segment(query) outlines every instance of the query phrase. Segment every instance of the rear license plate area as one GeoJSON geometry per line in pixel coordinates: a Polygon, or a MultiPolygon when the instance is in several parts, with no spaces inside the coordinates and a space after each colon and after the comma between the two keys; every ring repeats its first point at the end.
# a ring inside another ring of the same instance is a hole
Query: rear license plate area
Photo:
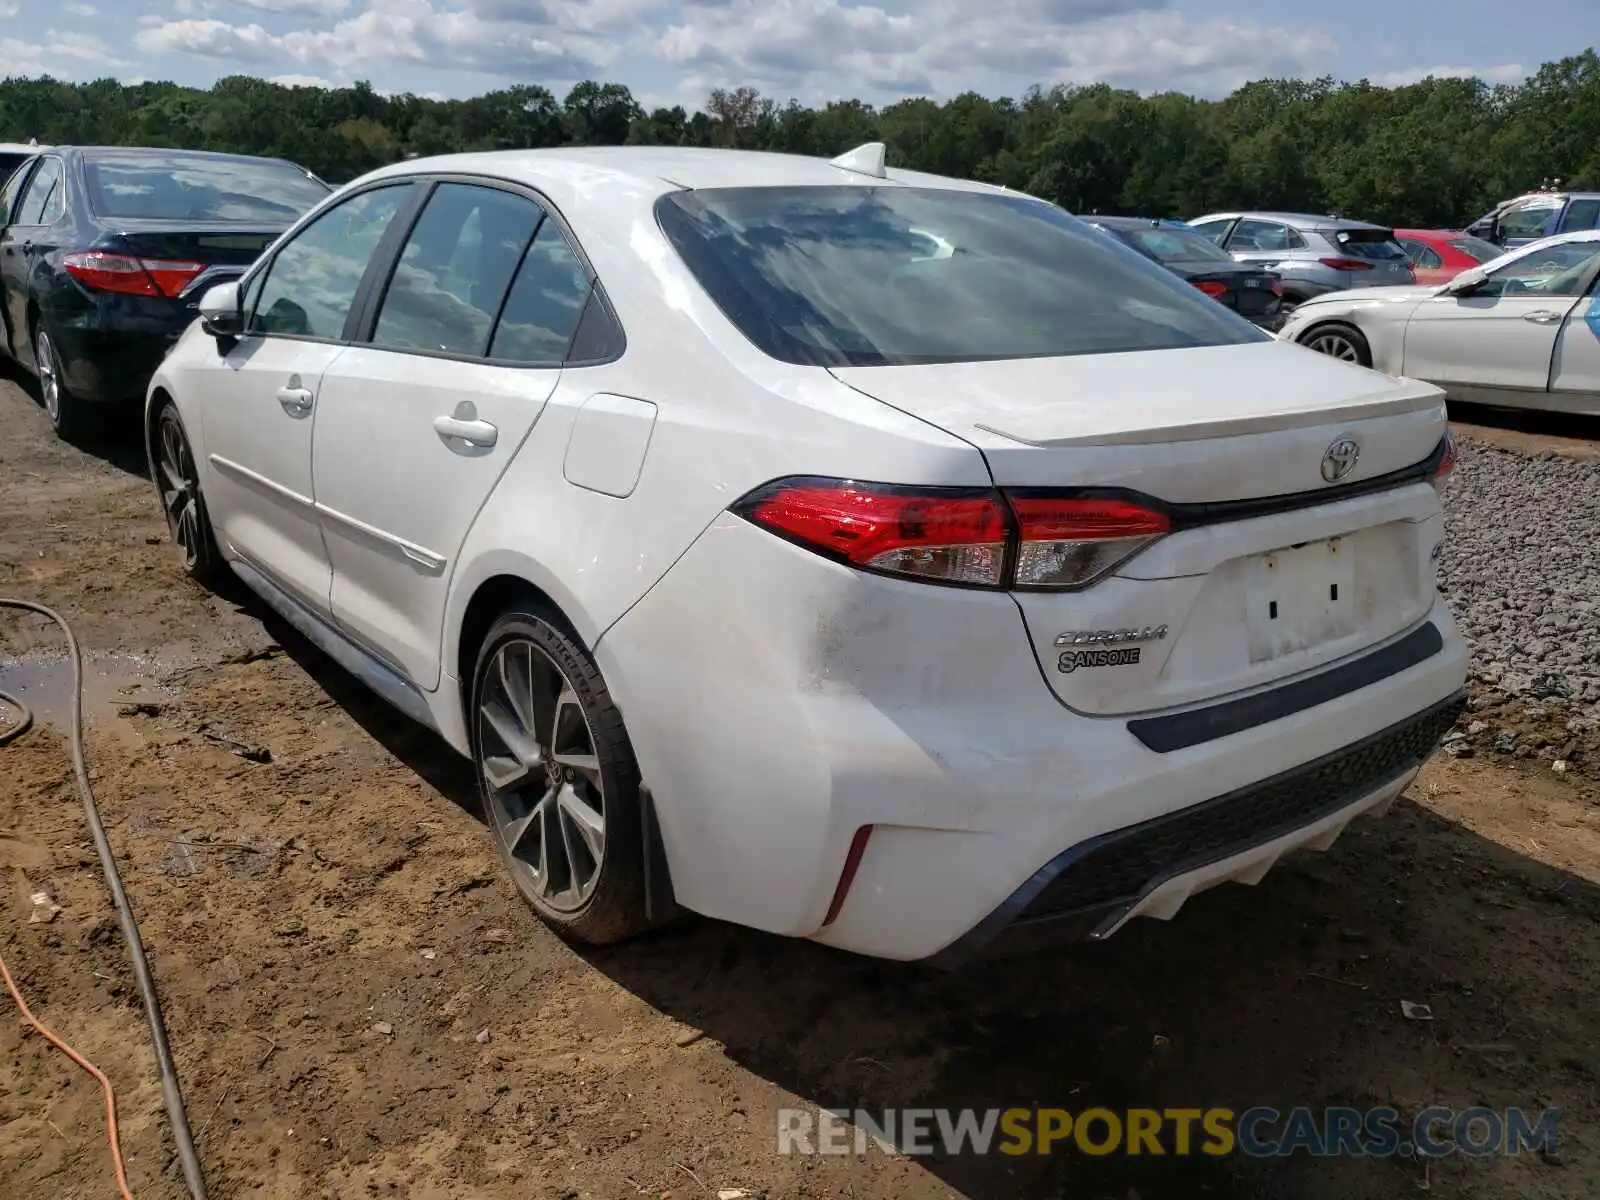
{"type": "Polygon", "coordinates": [[[1333,538],[1253,556],[1246,561],[1246,609],[1250,662],[1261,663],[1338,639],[1356,631],[1356,579],[1354,547],[1348,538],[1333,538]]]}

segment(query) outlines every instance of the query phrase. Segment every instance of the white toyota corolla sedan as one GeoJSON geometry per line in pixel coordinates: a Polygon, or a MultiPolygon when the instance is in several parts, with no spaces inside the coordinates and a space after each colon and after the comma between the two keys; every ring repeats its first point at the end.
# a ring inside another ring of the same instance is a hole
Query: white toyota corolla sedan
{"type": "Polygon", "coordinates": [[[1444,285],[1375,288],[1333,293],[1300,305],[1278,336],[1344,360],[1433,382],[1457,400],[1600,416],[1600,229],[1545,238],[1462,273],[1444,285]]]}
{"type": "Polygon", "coordinates": [[[487,820],[514,880],[543,919],[576,941],[611,942],[686,910],[887,958],[957,963],[1004,935],[1111,935],[1133,916],[1171,917],[1192,893],[1228,879],[1254,883],[1287,851],[1328,846],[1353,818],[1394,800],[1460,712],[1467,654],[1435,586],[1443,476],[1454,462],[1440,391],[1280,343],[1177,278],[1048,203],[995,187],[885,168],[881,145],[832,160],[664,147],[469,154],[393,165],[349,184],[278,240],[239,283],[219,285],[152,381],[146,416],[151,469],[185,568],[198,578],[228,567],[326,653],[476,763],[487,820]]]}

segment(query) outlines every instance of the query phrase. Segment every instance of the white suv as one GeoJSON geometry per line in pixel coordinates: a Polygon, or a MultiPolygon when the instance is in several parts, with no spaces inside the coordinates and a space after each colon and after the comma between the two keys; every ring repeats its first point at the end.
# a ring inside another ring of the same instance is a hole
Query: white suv
{"type": "Polygon", "coordinates": [[[1278,342],[1160,268],[1046,202],[985,185],[887,169],[876,144],[834,160],[677,148],[572,149],[451,156],[392,165],[346,186],[277,241],[240,283],[218,286],[152,381],[146,415],[151,468],[186,570],[202,577],[226,565],[326,652],[477,764],[487,819],[514,880],[545,921],[579,941],[613,941],[685,909],[874,955],[957,963],[1004,932],[1111,934],[1133,915],[1171,916],[1193,892],[1227,879],[1255,882],[1286,851],[1329,845],[1353,817],[1389,803],[1459,713],[1467,654],[1434,584],[1442,477],[1453,461],[1440,391],[1278,342]]]}

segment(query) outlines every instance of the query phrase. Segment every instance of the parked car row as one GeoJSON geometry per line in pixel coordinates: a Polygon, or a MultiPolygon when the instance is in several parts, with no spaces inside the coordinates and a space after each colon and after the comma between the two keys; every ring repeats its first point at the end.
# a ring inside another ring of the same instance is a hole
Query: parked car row
{"type": "MultiPolygon", "coordinates": [[[[1272,212],[1211,213],[1188,223],[1139,217],[1090,217],[1091,223],[1282,338],[1356,364],[1434,382],[1462,401],[1600,415],[1600,230],[1581,229],[1520,244],[1509,250],[1463,230],[1396,229],[1329,216],[1272,212]]],[[[1587,209],[1582,195],[1540,193],[1533,197],[1542,212],[1558,205],[1562,221],[1591,222],[1600,208],[1587,209]]],[[[1514,220],[1494,226],[1502,234],[1519,228],[1514,220]]]]}

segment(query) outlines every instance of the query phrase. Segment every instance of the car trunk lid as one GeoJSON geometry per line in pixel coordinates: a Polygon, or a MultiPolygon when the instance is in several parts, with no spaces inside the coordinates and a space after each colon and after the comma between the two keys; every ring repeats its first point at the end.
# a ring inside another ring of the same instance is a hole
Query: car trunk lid
{"type": "Polygon", "coordinates": [[[1169,515],[1173,530],[1082,591],[1015,591],[1041,670],[1057,697],[1078,711],[1103,715],[1156,711],[1253,689],[1320,667],[1395,637],[1424,618],[1434,599],[1432,551],[1442,533],[1438,499],[1424,468],[1447,432],[1441,393],[1429,385],[1389,377],[1281,342],[1195,349],[984,363],[834,369],[842,382],[966,439],[983,452],[997,486],[1014,494],[1071,493],[1130,498],[1169,515]]]}
{"type": "Polygon", "coordinates": [[[95,247],[107,253],[122,254],[153,262],[192,264],[200,269],[192,273],[183,291],[202,290],[204,285],[242,274],[288,226],[226,222],[191,222],[161,219],[119,219],[95,247]]]}
{"type": "Polygon", "coordinates": [[[1416,280],[1410,261],[1391,230],[1360,228],[1335,228],[1324,232],[1327,239],[1336,249],[1335,256],[1322,258],[1323,264],[1341,272],[1348,287],[1375,287],[1413,284],[1416,280]]]}

